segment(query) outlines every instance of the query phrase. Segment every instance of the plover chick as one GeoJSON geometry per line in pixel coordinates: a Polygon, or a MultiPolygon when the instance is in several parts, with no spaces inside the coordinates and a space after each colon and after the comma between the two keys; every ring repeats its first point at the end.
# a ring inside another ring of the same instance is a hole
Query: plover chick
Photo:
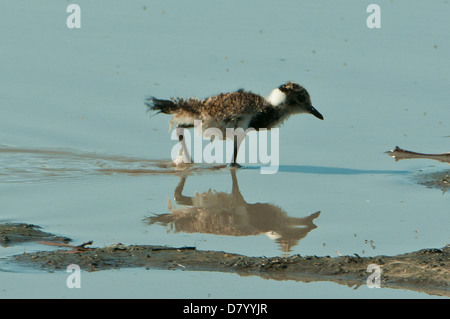
{"type": "MultiPolygon", "coordinates": [[[[214,127],[220,129],[225,137],[226,128],[241,128],[245,131],[249,128],[253,128],[257,131],[261,129],[270,129],[280,125],[293,114],[308,113],[322,120],[323,116],[312,106],[310,95],[304,87],[294,82],[288,82],[271,91],[267,98],[249,91],[241,89],[235,92],[223,93],[200,100],[196,98],[173,98],[166,100],[153,97],[147,98],[145,103],[150,111],[159,111],[157,112],[174,115],[170,122],[171,128],[174,124],[178,128],[189,128],[194,127],[194,120],[201,120],[203,130],[214,127]]],[[[235,137],[234,144],[233,165],[237,165],[236,161],[239,143],[235,137]]]]}

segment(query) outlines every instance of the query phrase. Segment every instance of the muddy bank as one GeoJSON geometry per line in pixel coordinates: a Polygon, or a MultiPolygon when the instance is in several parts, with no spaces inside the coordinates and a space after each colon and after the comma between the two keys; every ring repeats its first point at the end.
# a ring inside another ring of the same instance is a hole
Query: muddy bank
{"type": "Polygon", "coordinates": [[[441,190],[445,192],[450,189],[450,170],[445,170],[447,171],[442,171],[431,173],[420,173],[414,176],[414,178],[416,182],[429,188],[436,188],[441,190]]]}
{"type": "Polygon", "coordinates": [[[439,249],[425,249],[415,252],[392,256],[360,257],[358,255],[350,256],[330,257],[306,256],[295,255],[287,257],[249,257],[241,255],[223,252],[197,250],[193,247],[174,248],[170,247],[145,245],[136,245],[126,246],[119,244],[101,248],[89,248],[89,242],[78,246],[59,244],[61,247],[54,251],[45,251],[21,254],[10,257],[7,261],[30,266],[34,266],[49,271],[65,271],[70,264],[77,264],[82,270],[91,272],[96,271],[134,267],[143,267],[147,269],[157,269],[203,271],[213,271],[233,273],[243,276],[259,276],[265,279],[280,280],[290,280],[306,282],[321,281],[331,281],[351,287],[357,287],[365,285],[371,272],[367,272],[367,268],[371,263],[380,266],[381,274],[381,287],[407,289],[434,295],[450,296],[450,269],[449,264],[450,246],[439,249]]]}
{"type": "Polygon", "coordinates": [[[66,237],[61,237],[42,231],[40,227],[35,225],[22,223],[6,223],[4,224],[0,224],[0,245],[4,247],[17,245],[18,244],[28,242],[35,242],[39,241],[54,242],[67,243],[71,241],[71,239],[66,237]]]}

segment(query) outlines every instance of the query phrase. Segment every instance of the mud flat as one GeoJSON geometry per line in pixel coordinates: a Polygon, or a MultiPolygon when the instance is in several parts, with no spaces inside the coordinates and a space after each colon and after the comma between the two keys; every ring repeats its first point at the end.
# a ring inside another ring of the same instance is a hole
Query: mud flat
{"type": "Polygon", "coordinates": [[[58,242],[67,243],[71,241],[70,238],[58,236],[42,231],[40,226],[30,224],[22,223],[5,223],[0,225],[0,245],[4,247],[11,246],[22,243],[29,242],[43,241],[50,242],[58,242]]]}
{"type": "Polygon", "coordinates": [[[450,249],[448,245],[440,249],[425,249],[414,252],[391,256],[361,257],[357,255],[333,257],[305,256],[295,255],[287,257],[253,257],[223,252],[198,250],[194,247],[182,247],[178,248],[162,246],[140,245],[127,246],[120,244],[97,248],[89,247],[93,242],[88,242],[77,246],[67,244],[68,238],[55,236],[41,231],[37,226],[20,224],[7,224],[2,226],[0,234],[9,238],[9,242],[23,242],[27,239],[33,238],[39,241],[50,241],[45,244],[59,246],[53,251],[43,251],[19,254],[2,259],[6,262],[35,267],[48,271],[65,271],[70,264],[77,264],[82,270],[91,272],[112,269],[135,267],[142,267],[148,269],[161,269],[189,271],[211,271],[235,273],[241,276],[259,276],[265,279],[278,280],[289,280],[305,282],[330,281],[356,288],[365,284],[371,272],[367,272],[367,268],[371,263],[380,266],[381,274],[380,287],[404,289],[427,293],[433,295],[450,296],[450,269],[449,265],[450,249]]]}
{"type": "Polygon", "coordinates": [[[450,170],[445,170],[447,171],[442,171],[431,173],[424,173],[418,174],[415,178],[416,182],[429,188],[435,188],[440,189],[444,192],[445,192],[450,189],[450,170]]]}

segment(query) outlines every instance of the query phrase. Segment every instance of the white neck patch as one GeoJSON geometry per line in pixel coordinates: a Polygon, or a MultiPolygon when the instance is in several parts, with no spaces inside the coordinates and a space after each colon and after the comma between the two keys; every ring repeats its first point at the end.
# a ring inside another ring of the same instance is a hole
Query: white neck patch
{"type": "Polygon", "coordinates": [[[286,94],[277,88],[275,89],[274,89],[266,99],[266,100],[274,106],[278,106],[286,101],[286,94]]]}

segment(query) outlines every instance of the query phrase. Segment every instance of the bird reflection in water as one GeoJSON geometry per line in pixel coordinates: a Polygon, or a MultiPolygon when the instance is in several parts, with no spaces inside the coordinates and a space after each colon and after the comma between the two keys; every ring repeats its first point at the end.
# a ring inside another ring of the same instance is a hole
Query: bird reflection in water
{"type": "Polygon", "coordinates": [[[231,169],[232,183],[232,190],[231,194],[223,192],[210,191],[192,196],[182,195],[187,176],[182,177],[174,193],[174,200],[180,207],[174,206],[169,199],[169,207],[170,213],[154,215],[144,220],[150,225],[157,223],[169,227],[174,232],[197,233],[236,236],[245,236],[265,234],[279,244],[283,252],[289,252],[303,238],[312,230],[318,227],[312,222],[320,215],[320,211],[303,218],[290,217],[278,206],[267,203],[247,203],[240,192],[235,169],[231,169]]]}

